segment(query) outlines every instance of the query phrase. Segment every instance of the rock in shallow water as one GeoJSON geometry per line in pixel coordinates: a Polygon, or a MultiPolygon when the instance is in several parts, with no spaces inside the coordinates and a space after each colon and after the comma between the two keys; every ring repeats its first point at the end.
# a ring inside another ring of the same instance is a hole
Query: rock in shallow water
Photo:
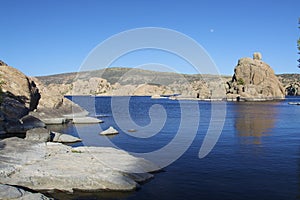
{"type": "Polygon", "coordinates": [[[144,181],[152,177],[148,172],[159,170],[159,167],[144,159],[134,157],[124,151],[112,148],[96,147],[80,147],[74,148],[58,143],[44,143],[33,141],[28,141],[18,138],[10,138],[0,141],[0,183],[4,184],[17,185],[29,188],[35,190],[58,190],[71,192],[75,189],[84,190],[112,190],[127,191],[134,190],[138,186],[137,182],[144,181]]]}
{"type": "Polygon", "coordinates": [[[227,100],[238,101],[261,101],[279,99],[285,99],[285,91],[282,85],[276,76],[272,68],[266,63],[261,60],[261,56],[258,52],[253,55],[253,59],[249,58],[243,58],[239,59],[238,63],[234,70],[234,74],[231,81],[227,82],[227,100]]]}
{"type": "Polygon", "coordinates": [[[73,136],[72,135],[64,134],[52,131],[51,134],[55,135],[54,136],[52,141],[55,142],[70,143],[78,142],[82,141],[81,139],[73,136]]]}
{"type": "Polygon", "coordinates": [[[90,117],[77,117],[73,118],[73,123],[76,124],[91,124],[98,123],[102,123],[103,121],[96,118],[90,117]]]}
{"type": "Polygon", "coordinates": [[[108,128],[108,129],[101,132],[100,135],[114,135],[119,133],[116,129],[111,126],[108,128]]]}

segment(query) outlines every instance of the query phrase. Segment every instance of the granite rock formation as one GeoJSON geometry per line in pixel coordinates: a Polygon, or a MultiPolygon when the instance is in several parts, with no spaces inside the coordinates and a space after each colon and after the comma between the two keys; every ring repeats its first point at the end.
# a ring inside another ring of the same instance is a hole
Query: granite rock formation
{"type": "Polygon", "coordinates": [[[299,96],[300,94],[300,74],[281,74],[277,76],[285,89],[286,95],[293,96],[299,96]]]}
{"type": "Polygon", "coordinates": [[[138,187],[138,183],[145,181],[153,177],[149,172],[160,169],[156,165],[142,158],[136,158],[124,151],[106,147],[79,147],[73,148],[69,146],[58,143],[31,141],[18,138],[9,138],[0,141],[0,183],[12,185],[16,185],[32,189],[38,191],[47,191],[57,190],[71,192],[75,189],[85,191],[113,190],[126,191],[134,190],[138,187]]]}
{"type": "Polygon", "coordinates": [[[80,117],[87,115],[87,112],[79,106],[64,97],[64,95],[58,90],[46,87],[37,79],[33,77],[28,77],[18,70],[1,61],[0,64],[0,81],[1,85],[0,100],[0,134],[13,133],[24,133],[31,128],[44,127],[46,125],[42,122],[49,122],[43,119],[54,119],[51,121],[59,121],[58,118],[61,119],[60,123],[68,121],[64,115],[75,113],[81,113],[80,117]]]}
{"type": "Polygon", "coordinates": [[[41,96],[38,89],[34,81],[30,78],[26,76],[18,70],[12,67],[3,64],[0,68],[0,78],[2,83],[1,87],[2,91],[2,109],[7,116],[13,118],[19,118],[24,116],[30,111],[32,111],[37,108],[41,96]]]}
{"type": "Polygon", "coordinates": [[[258,52],[253,55],[253,59],[249,58],[243,58],[239,60],[237,65],[234,70],[234,74],[231,81],[227,82],[227,100],[241,100],[258,101],[279,99],[283,99],[285,96],[285,91],[281,83],[278,79],[274,73],[273,69],[267,64],[261,60],[260,61],[261,56],[258,52]]]}
{"type": "MultiPolygon", "coordinates": [[[[24,140],[16,137],[4,139],[0,141],[0,195],[4,194],[8,198],[31,199],[29,198],[44,199],[43,195],[37,193],[32,195],[20,190],[12,188],[9,185],[17,186],[34,190],[58,190],[72,192],[74,189],[92,191],[93,190],[116,190],[125,191],[134,190],[140,185],[137,183],[145,181],[153,177],[149,172],[159,170],[158,166],[144,159],[134,157],[123,151],[111,148],[103,147],[79,147],[75,148],[59,143],[48,142],[48,141],[63,142],[69,142],[82,141],[69,135],[52,132],[44,128],[45,126],[44,120],[50,123],[57,122],[61,123],[66,121],[73,120],[73,123],[99,123],[103,121],[94,118],[85,116],[89,113],[69,100],[64,98],[63,86],[60,91],[55,88],[47,87],[37,79],[28,77],[16,69],[8,66],[4,62],[0,62],[1,93],[0,112],[0,134],[27,132],[24,140]],[[8,193],[2,191],[8,189],[8,193]]],[[[91,85],[98,83],[109,86],[105,80],[94,78],[91,85]]],[[[103,92],[98,90],[99,84],[97,84],[95,92],[103,92]]],[[[88,82],[84,82],[80,84],[91,84],[88,82]]]]}
{"type": "Polygon", "coordinates": [[[39,103],[41,96],[39,90],[36,85],[33,79],[24,75],[23,73],[16,69],[7,65],[1,61],[0,72],[1,89],[0,98],[1,103],[0,108],[0,117],[1,115],[0,124],[0,132],[2,133],[25,132],[33,126],[46,126],[38,120],[33,118],[24,118],[24,121],[21,119],[26,116],[30,111],[34,111],[37,107],[39,103]]]}

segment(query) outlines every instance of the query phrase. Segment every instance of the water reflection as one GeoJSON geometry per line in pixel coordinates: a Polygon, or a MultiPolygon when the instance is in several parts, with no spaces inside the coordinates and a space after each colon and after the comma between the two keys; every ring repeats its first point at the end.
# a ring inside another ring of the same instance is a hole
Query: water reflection
{"type": "Polygon", "coordinates": [[[234,107],[236,116],[235,119],[235,128],[240,139],[242,143],[260,145],[262,142],[262,137],[270,135],[270,129],[274,127],[275,121],[277,114],[277,110],[276,106],[279,102],[238,102],[234,107]]]}

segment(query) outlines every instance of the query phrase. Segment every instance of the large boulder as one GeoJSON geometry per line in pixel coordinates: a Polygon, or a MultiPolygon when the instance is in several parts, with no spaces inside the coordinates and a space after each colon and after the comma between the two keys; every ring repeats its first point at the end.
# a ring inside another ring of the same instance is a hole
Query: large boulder
{"type": "MultiPolygon", "coordinates": [[[[35,110],[37,107],[41,96],[37,87],[34,81],[29,77],[28,77],[18,70],[14,68],[9,66],[2,61],[0,63],[0,80],[1,84],[0,91],[0,114],[1,118],[0,123],[0,129],[2,133],[16,133],[25,132],[30,126],[34,124],[33,122],[28,122],[31,120],[25,120],[25,124],[21,119],[25,116],[31,111],[35,110]]],[[[34,122],[37,123],[37,121],[34,122]]]]}
{"type": "Polygon", "coordinates": [[[106,147],[78,147],[74,148],[58,143],[45,143],[25,140],[18,138],[9,138],[0,141],[0,183],[20,186],[39,191],[51,190],[58,190],[72,192],[74,189],[92,191],[93,190],[113,190],[126,191],[135,190],[139,182],[147,180],[154,176],[148,172],[160,169],[156,165],[142,158],[137,158],[132,156],[124,151],[106,147]]]}
{"type": "Polygon", "coordinates": [[[31,129],[26,132],[26,136],[25,140],[35,141],[46,142],[50,141],[50,131],[44,128],[33,128],[35,129],[31,129]]]}
{"type": "Polygon", "coordinates": [[[257,101],[266,100],[283,99],[285,96],[285,91],[282,85],[276,76],[272,68],[267,64],[260,60],[262,54],[256,53],[253,55],[254,59],[248,58],[243,58],[239,60],[237,65],[234,70],[234,74],[231,81],[227,82],[227,100],[253,100],[257,101]]]}
{"type": "MultiPolygon", "coordinates": [[[[21,109],[22,113],[24,109],[27,109],[27,113],[37,108],[40,97],[40,94],[38,89],[34,81],[29,77],[28,77],[18,70],[12,67],[6,65],[2,65],[0,68],[0,77],[3,84],[1,86],[3,98],[2,100],[2,104],[6,104],[6,101],[10,102],[12,98],[13,99],[17,102],[22,105],[23,108],[21,109]]],[[[15,114],[18,115],[18,113],[15,114]]]]}

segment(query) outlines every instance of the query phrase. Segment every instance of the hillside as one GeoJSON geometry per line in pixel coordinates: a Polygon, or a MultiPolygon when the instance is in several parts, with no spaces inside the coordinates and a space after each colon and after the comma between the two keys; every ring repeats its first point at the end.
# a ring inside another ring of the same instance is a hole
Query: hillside
{"type": "Polygon", "coordinates": [[[292,83],[297,82],[299,83],[300,81],[300,74],[278,74],[277,76],[284,86],[286,86],[292,83]]]}
{"type": "MultiPolygon", "coordinates": [[[[139,69],[125,68],[109,68],[100,70],[59,74],[47,76],[35,77],[41,82],[54,90],[58,90],[63,95],[75,94],[90,95],[139,95],[168,95],[176,93],[182,94],[183,96],[190,97],[208,98],[211,92],[217,90],[217,89],[226,87],[226,83],[231,80],[231,76],[225,76],[193,74],[181,74],[169,72],[162,72],[139,69]]],[[[299,95],[298,88],[300,81],[300,74],[281,74],[276,75],[289,95],[299,95]]]]}
{"type": "MultiPolygon", "coordinates": [[[[78,79],[81,80],[88,80],[91,78],[102,78],[107,80],[111,84],[118,83],[124,85],[132,84],[133,85],[147,83],[152,83],[156,84],[159,83],[163,85],[168,85],[181,80],[185,79],[184,81],[192,82],[193,81],[197,81],[202,79],[211,80],[218,78],[218,76],[214,75],[207,75],[193,74],[195,75],[187,74],[181,74],[169,72],[162,72],[146,70],[141,69],[123,68],[107,68],[105,69],[91,71],[67,73],[36,77],[45,85],[54,84],[69,84],[78,79]]],[[[224,78],[230,78],[230,76],[221,76],[224,78]]]]}

